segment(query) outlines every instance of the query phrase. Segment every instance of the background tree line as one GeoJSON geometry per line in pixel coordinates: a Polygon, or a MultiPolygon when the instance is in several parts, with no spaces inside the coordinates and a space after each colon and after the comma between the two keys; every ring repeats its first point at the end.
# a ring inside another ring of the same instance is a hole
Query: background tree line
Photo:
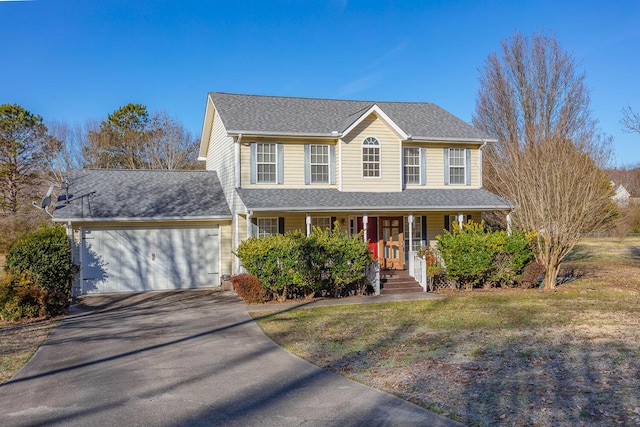
{"type": "Polygon", "coordinates": [[[166,112],[149,112],[144,105],[131,103],[119,108],[102,120],[88,120],[84,123],[73,126],[65,122],[52,120],[46,121],[40,116],[16,104],[0,104],[0,226],[4,231],[0,236],[0,253],[4,253],[6,249],[23,231],[36,229],[38,223],[49,219],[45,213],[33,208],[32,201],[39,203],[49,186],[59,189],[67,170],[77,168],[156,169],[199,169],[204,166],[197,161],[198,139],[185,129],[181,122],[166,112]]]}

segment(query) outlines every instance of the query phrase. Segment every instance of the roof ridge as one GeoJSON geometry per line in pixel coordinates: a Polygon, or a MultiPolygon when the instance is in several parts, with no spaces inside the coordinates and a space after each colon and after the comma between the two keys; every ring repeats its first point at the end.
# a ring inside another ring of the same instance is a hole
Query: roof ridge
{"type": "Polygon", "coordinates": [[[225,92],[213,91],[208,94],[216,94],[248,97],[263,98],[289,99],[312,100],[342,102],[354,102],[374,104],[382,104],[380,103],[389,104],[428,104],[435,105],[434,103],[426,101],[389,101],[365,99],[344,99],[320,97],[301,96],[279,95],[269,95],[249,94],[225,92]]]}

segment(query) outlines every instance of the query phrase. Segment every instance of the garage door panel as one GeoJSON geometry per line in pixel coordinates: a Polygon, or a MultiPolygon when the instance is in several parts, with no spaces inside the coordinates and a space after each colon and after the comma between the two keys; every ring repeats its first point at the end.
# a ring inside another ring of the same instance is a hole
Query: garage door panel
{"type": "Polygon", "coordinates": [[[159,287],[183,289],[203,287],[218,286],[219,282],[215,277],[211,277],[209,273],[213,271],[217,272],[218,266],[219,253],[217,249],[218,245],[218,234],[216,229],[184,228],[186,229],[174,229],[167,233],[163,233],[159,238],[157,248],[157,261],[155,265],[156,281],[159,287]]]}
{"type": "Polygon", "coordinates": [[[84,293],[95,293],[179,289],[219,286],[219,237],[218,226],[209,228],[187,228],[93,229],[85,230],[84,235],[83,259],[84,293]]]}

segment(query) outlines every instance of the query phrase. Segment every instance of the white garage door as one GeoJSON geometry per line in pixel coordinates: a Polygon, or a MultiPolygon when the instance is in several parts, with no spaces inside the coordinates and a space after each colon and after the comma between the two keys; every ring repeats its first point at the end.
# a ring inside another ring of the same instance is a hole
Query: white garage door
{"type": "Polygon", "coordinates": [[[220,286],[219,271],[220,260],[219,247],[219,226],[212,227],[155,228],[84,229],[82,235],[82,271],[83,293],[96,293],[182,289],[213,287],[220,286]]]}

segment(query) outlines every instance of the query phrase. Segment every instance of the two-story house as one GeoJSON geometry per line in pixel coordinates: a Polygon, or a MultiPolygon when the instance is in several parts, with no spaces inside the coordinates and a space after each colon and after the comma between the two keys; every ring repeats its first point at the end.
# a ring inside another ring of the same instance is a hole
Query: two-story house
{"type": "MultiPolygon", "coordinates": [[[[354,233],[362,231],[383,269],[405,269],[409,248],[416,250],[429,243],[455,222],[480,221],[481,212],[510,209],[509,202],[482,188],[482,148],[493,141],[468,124],[432,103],[358,101],[243,95],[213,92],[208,95],[200,149],[200,159],[206,162],[206,169],[217,171],[232,214],[233,248],[248,237],[298,230],[309,232],[313,226],[330,227],[337,221],[342,228],[354,233]]],[[[235,258],[231,271],[239,272],[239,262],[235,258]]]]}
{"type": "Polygon", "coordinates": [[[74,243],[74,260],[82,266],[73,290],[76,294],[220,286],[222,277],[240,272],[242,267],[233,253],[243,239],[296,230],[310,232],[313,226],[329,228],[336,222],[346,231],[363,234],[382,269],[406,269],[410,251],[432,243],[443,230],[468,220],[480,221],[482,212],[511,209],[510,203],[482,188],[482,148],[492,141],[474,128],[432,103],[354,101],[210,93],[207,98],[199,156],[208,171],[171,171],[71,170],[68,189],[54,214],[54,221],[65,224],[74,243]]]}

